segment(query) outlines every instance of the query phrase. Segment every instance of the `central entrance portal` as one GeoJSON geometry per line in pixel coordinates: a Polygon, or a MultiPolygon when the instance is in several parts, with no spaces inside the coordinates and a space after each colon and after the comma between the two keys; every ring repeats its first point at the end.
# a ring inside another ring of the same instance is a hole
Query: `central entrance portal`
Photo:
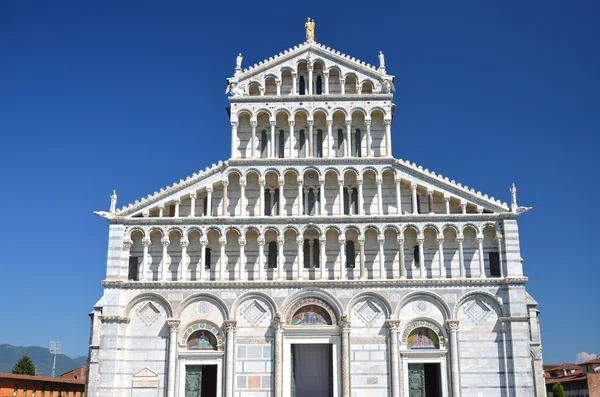
{"type": "Polygon", "coordinates": [[[291,344],[291,397],[333,397],[333,371],[332,348],[332,344],[291,344]]]}
{"type": "Polygon", "coordinates": [[[185,397],[217,397],[217,365],[186,365],[185,392],[185,397]]]}
{"type": "Polygon", "coordinates": [[[409,397],[442,397],[441,382],[440,364],[436,363],[427,363],[423,364],[408,364],[409,390],[409,397]]]}

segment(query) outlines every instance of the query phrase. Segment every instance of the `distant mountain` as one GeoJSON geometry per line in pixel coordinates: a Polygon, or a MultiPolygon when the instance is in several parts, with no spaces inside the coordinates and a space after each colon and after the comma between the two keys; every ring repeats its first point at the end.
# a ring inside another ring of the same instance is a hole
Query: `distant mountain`
{"type": "MultiPolygon", "coordinates": [[[[50,354],[49,349],[35,346],[27,347],[14,346],[7,344],[0,344],[0,372],[5,373],[11,373],[14,365],[18,359],[25,355],[29,356],[36,366],[38,374],[44,376],[51,376],[54,356],[50,354]]],[[[64,373],[76,368],[86,365],[87,356],[73,358],[63,355],[58,355],[56,361],[56,375],[57,377],[64,373]]]]}

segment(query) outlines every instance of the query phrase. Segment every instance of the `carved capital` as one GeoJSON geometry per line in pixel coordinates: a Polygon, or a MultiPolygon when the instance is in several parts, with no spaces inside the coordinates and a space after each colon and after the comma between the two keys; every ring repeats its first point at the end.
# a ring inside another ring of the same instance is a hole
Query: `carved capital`
{"type": "Polygon", "coordinates": [[[278,177],[278,182],[279,186],[284,186],[285,184],[285,179],[282,175],[281,177],[278,177]]]}
{"type": "Polygon", "coordinates": [[[181,247],[188,247],[189,245],[189,240],[185,237],[180,240],[181,247]]]}
{"type": "Polygon", "coordinates": [[[449,332],[455,332],[459,331],[459,320],[453,319],[450,319],[446,320],[446,327],[449,332]]]}
{"type": "Polygon", "coordinates": [[[165,247],[166,247],[170,244],[170,240],[168,236],[164,236],[161,240],[162,245],[165,247]]]}
{"type": "Polygon", "coordinates": [[[133,243],[131,239],[128,238],[123,241],[123,249],[128,250],[130,249],[133,243]]]}
{"type": "Polygon", "coordinates": [[[358,237],[358,241],[360,246],[364,246],[365,242],[365,237],[361,235],[361,236],[358,237]]]}
{"type": "Polygon", "coordinates": [[[366,126],[369,127],[370,127],[371,123],[371,121],[372,120],[368,119],[364,121],[366,126]]]}
{"type": "Polygon", "coordinates": [[[390,332],[399,332],[400,328],[401,320],[395,319],[389,319],[387,320],[386,321],[386,325],[388,328],[390,332]]]}
{"type": "Polygon", "coordinates": [[[416,239],[418,244],[421,245],[425,244],[424,243],[425,238],[423,234],[418,234],[416,239]]]}
{"type": "Polygon", "coordinates": [[[499,242],[500,244],[503,238],[503,235],[501,233],[497,233],[497,235],[495,237],[495,241],[499,242]]]}
{"type": "Polygon", "coordinates": [[[275,82],[277,86],[281,86],[282,83],[281,80],[275,80],[275,82]]]}
{"type": "Polygon", "coordinates": [[[352,123],[352,121],[350,120],[345,120],[345,125],[348,127],[350,127],[352,123]]]}
{"type": "Polygon", "coordinates": [[[181,203],[181,199],[180,197],[176,197],[174,200],[175,204],[179,204],[181,203]]]}
{"type": "Polygon", "coordinates": [[[148,211],[147,209],[143,211],[142,214],[144,218],[148,218],[149,216],[149,209],[148,211]]]}
{"type": "Polygon", "coordinates": [[[444,237],[442,236],[438,236],[437,239],[438,244],[444,244],[444,237]]]}
{"type": "Polygon", "coordinates": [[[227,243],[227,242],[226,238],[222,237],[217,241],[219,241],[219,245],[221,246],[225,246],[227,243]]]}
{"type": "Polygon", "coordinates": [[[258,182],[260,186],[264,187],[266,183],[265,180],[265,179],[266,178],[262,177],[260,178],[259,178],[258,182]]]}
{"type": "Polygon", "coordinates": [[[278,236],[277,239],[278,246],[283,246],[284,242],[285,241],[283,236],[278,236]]]}
{"type": "Polygon", "coordinates": [[[226,180],[222,180],[223,187],[224,186],[228,186],[229,184],[229,180],[225,179],[226,180]]]}
{"type": "Polygon", "coordinates": [[[213,188],[212,186],[207,186],[206,189],[207,193],[212,193],[214,189],[213,188]]]}
{"type": "Polygon", "coordinates": [[[303,181],[302,180],[298,180],[297,182],[299,187],[302,187],[303,185],[303,181]]]}
{"type": "Polygon", "coordinates": [[[363,178],[358,178],[357,181],[358,186],[362,186],[364,181],[363,178]]]}
{"type": "Polygon", "coordinates": [[[319,244],[323,247],[325,246],[326,242],[326,238],[325,236],[321,236],[320,238],[319,236],[319,244]]]}
{"type": "Polygon", "coordinates": [[[281,313],[277,312],[271,322],[271,326],[275,332],[279,332],[283,331],[284,327],[284,324],[281,313]]]}
{"type": "Polygon", "coordinates": [[[271,127],[275,127],[276,125],[276,121],[271,121],[269,122],[271,127]]]}
{"type": "Polygon", "coordinates": [[[447,202],[449,202],[451,198],[449,195],[445,195],[444,193],[444,200],[447,202]]]}
{"type": "Polygon", "coordinates": [[[411,190],[416,190],[417,188],[417,184],[413,182],[411,182],[410,186],[411,190]]]}
{"type": "Polygon", "coordinates": [[[338,239],[338,240],[340,244],[340,245],[344,245],[346,241],[345,236],[344,238],[343,236],[338,239]]]}
{"type": "Polygon", "coordinates": [[[379,245],[383,245],[385,242],[385,236],[383,235],[379,235],[377,238],[377,240],[379,245]]]}
{"type": "Polygon", "coordinates": [[[376,180],[376,184],[381,185],[383,181],[382,182],[382,178],[381,176],[377,176],[376,180]]]}
{"type": "Polygon", "coordinates": [[[386,126],[390,126],[392,121],[391,119],[386,119],[385,121],[384,119],[384,123],[386,126]]]}
{"type": "Polygon", "coordinates": [[[427,189],[427,195],[429,196],[433,196],[434,192],[434,190],[432,189],[427,189]]]}
{"type": "Polygon", "coordinates": [[[404,238],[404,236],[399,236],[397,239],[397,243],[401,246],[403,246],[405,241],[404,238]]]}
{"type": "Polygon", "coordinates": [[[251,126],[252,128],[256,128],[258,124],[258,122],[254,120],[251,120],[251,126]]]}
{"type": "Polygon", "coordinates": [[[165,209],[165,205],[164,203],[160,203],[158,206],[158,207],[160,210],[164,210],[165,209]]]}
{"type": "Polygon", "coordinates": [[[259,236],[257,240],[259,245],[260,246],[264,246],[265,242],[265,240],[264,236],[259,236]]]}
{"type": "Polygon", "coordinates": [[[241,177],[239,183],[241,187],[246,187],[247,183],[247,181],[245,177],[241,177]]]}
{"type": "Polygon", "coordinates": [[[301,236],[297,237],[296,241],[299,246],[302,246],[304,242],[303,238],[304,237],[301,236]]]}
{"type": "Polygon", "coordinates": [[[460,234],[458,236],[457,234],[456,240],[457,242],[462,243],[464,242],[464,235],[460,234]]]}
{"type": "Polygon", "coordinates": [[[307,120],[307,123],[310,128],[312,128],[314,124],[314,120],[307,120]]]}
{"type": "Polygon", "coordinates": [[[208,245],[208,241],[206,237],[204,236],[200,238],[200,244],[205,247],[208,245]]]}
{"type": "Polygon", "coordinates": [[[339,322],[339,326],[343,334],[344,333],[350,333],[351,331],[351,323],[347,314],[344,314],[339,322]]]}
{"type": "Polygon", "coordinates": [[[171,332],[177,332],[179,331],[180,321],[181,320],[169,319],[168,318],[167,323],[168,327],[171,332]]]}
{"type": "Polygon", "coordinates": [[[142,243],[144,247],[149,247],[151,245],[151,241],[149,237],[145,237],[142,239],[142,243]]]}
{"type": "Polygon", "coordinates": [[[295,122],[294,120],[290,120],[289,122],[288,120],[288,125],[291,127],[295,126],[295,122]]]}
{"type": "Polygon", "coordinates": [[[332,126],[333,124],[333,120],[328,120],[330,119],[326,120],[326,122],[328,126],[332,126]]]}
{"type": "Polygon", "coordinates": [[[483,243],[484,239],[484,236],[482,235],[477,235],[475,239],[479,245],[480,244],[483,243]]]}
{"type": "Polygon", "coordinates": [[[190,192],[190,199],[194,199],[193,200],[197,199],[197,194],[196,192],[192,192],[191,194],[190,192]]]}
{"type": "Polygon", "coordinates": [[[338,180],[338,185],[339,187],[343,187],[344,185],[344,181],[342,180],[338,180]]]}
{"type": "Polygon", "coordinates": [[[323,71],[323,76],[325,77],[329,77],[329,71],[323,71]]]}
{"type": "Polygon", "coordinates": [[[236,128],[238,127],[239,123],[237,122],[231,122],[231,127],[235,129],[236,128]]]}
{"type": "Polygon", "coordinates": [[[246,245],[246,241],[245,238],[240,237],[239,239],[238,237],[238,242],[239,246],[243,247],[244,246],[246,245]]]}
{"type": "Polygon", "coordinates": [[[237,321],[233,320],[228,320],[224,321],[224,326],[226,330],[227,333],[232,332],[236,332],[237,330],[237,321]]]}

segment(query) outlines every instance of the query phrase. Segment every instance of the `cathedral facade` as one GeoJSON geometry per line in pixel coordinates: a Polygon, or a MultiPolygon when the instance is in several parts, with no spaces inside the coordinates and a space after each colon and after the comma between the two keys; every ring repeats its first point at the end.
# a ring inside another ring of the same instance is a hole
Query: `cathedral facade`
{"type": "Polygon", "coordinates": [[[306,41],[243,70],[241,53],[237,58],[234,76],[228,79],[231,131],[231,158],[200,171],[119,210],[114,195],[110,211],[97,213],[110,222],[106,280],[101,281],[105,292],[92,313],[87,396],[160,397],[505,397],[545,396],[537,304],[526,291],[519,245],[518,216],[527,209],[517,205],[514,185],[510,205],[408,161],[392,158],[393,76],[389,75],[381,52],[376,67],[314,41],[314,21],[306,21],[306,41]]]}

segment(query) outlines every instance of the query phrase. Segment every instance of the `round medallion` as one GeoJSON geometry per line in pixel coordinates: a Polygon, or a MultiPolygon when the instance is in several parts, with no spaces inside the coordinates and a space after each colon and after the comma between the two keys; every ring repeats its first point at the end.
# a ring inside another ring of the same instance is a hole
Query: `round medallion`
{"type": "Polygon", "coordinates": [[[310,179],[314,179],[316,176],[317,175],[313,172],[311,172],[307,174],[308,178],[310,179]]]}
{"type": "Polygon", "coordinates": [[[431,311],[431,305],[429,302],[423,301],[414,301],[412,305],[413,311],[417,314],[422,315],[426,315],[430,313],[431,311]]]}
{"type": "Polygon", "coordinates": [[[203,301],[199,301],[196,306],[196,310],[197,314],[201,317],[206,317],[211,311],[211,306],[209,302],[203,301]]]}

